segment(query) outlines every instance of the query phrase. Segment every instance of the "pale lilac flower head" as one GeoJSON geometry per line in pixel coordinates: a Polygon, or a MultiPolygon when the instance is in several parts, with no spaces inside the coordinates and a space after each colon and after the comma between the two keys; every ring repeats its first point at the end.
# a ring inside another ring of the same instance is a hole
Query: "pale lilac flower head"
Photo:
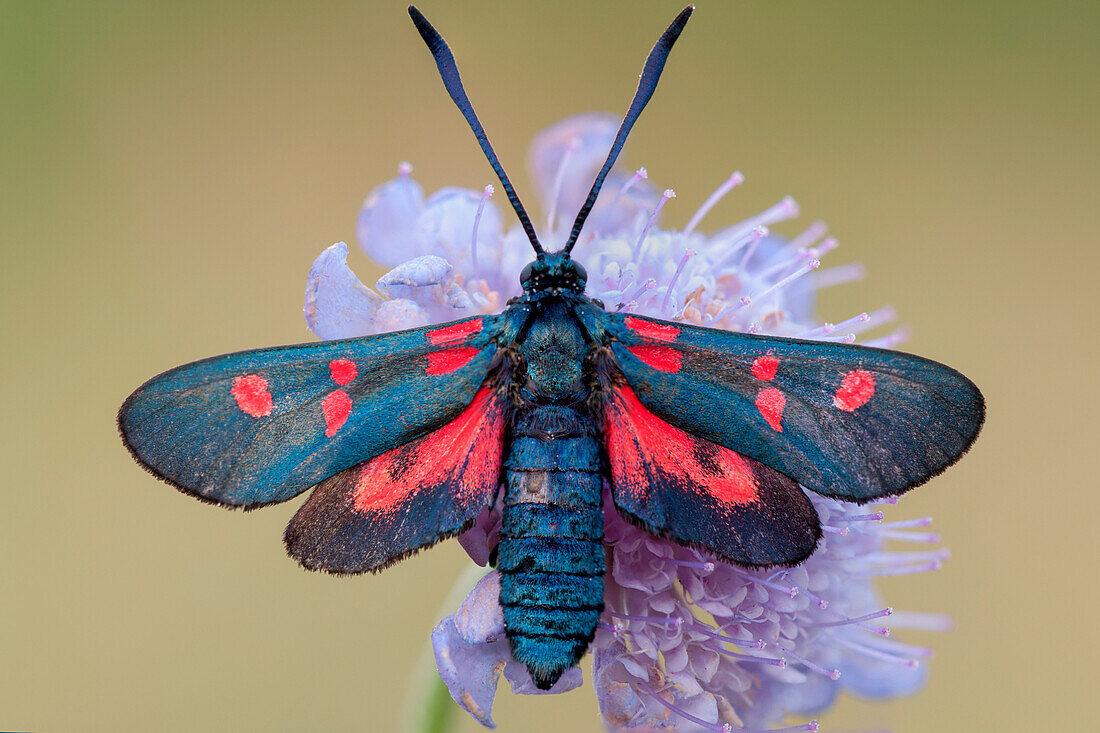
{"type": "MultiPolygon", "coordinates": [[[[862,507],[808,493],[825,527],[817,552],[794,569],[745,569],[648,534],[621,519],[605,495],[606,543],[609,557],[603,620],[592,646],[592,680],[605,726],[612,731],[721,731],[773,729],[787,718],[805,718],[827,708],[841,690],[876,698],[911,694],[921,686],[929,649],[893,640],[890,627],[943,628],[947,622],[938,615],[896,612],[885,605],[874,587],[875,577],[935,570],[947,556],[942,549],[896,552],[886,543],[901,540],[919,548],[939,541],[922,529],[930,519],[884,522],[883,507],[895,500],[862,507]]],[[[573,254],[589,271],[587,294],[616,309],[729,330],[848,342],[894,318],[889,307],[834,323],[818,323],[813,314],[815,291],[863,277],[858,264],[820,270],[821,258],[838,246],[819,221],[787,238],[771,232],[800,213],[789,196],[741,222],[711,230],[704,218],[714,204],[745,181],[739,172],[732,173],[679,230],[662,227],[661,214],[678,203],[672,189],[659,190],[642,167],[635,172],[613,170],[573,254]]],[[[347,245],[338,242],[320,254],[309,273],[304,312],[310,328],[322,339],[347,338],[498,312],[520,291],[519,272],[533,256],[520,225],[506,226],[488,185],[481,191],[445,187],[426,198],[404,162],[397,177],[373,190],[359,214],[357,233],[365,254],[392,268],[369,289],[347,268],[347,245]]],[[[516,693],[538,694],[524,667],[511,659],[498,600],[499,577],[491,571],[431,635],[438,668],[455,701],[488,727],[498,678],[502,673],[516,693]]],[[[543,207],[540,238],[547,250],[559,249],[618,128],[618,117],[590,113],[563,120],[535,137],[528,161],[543,207]]],[[[486,511],[459,540],[475,563],[486,565],[500,533],[499,510],[486,511]]],[[[582,684],[579,670],[570,670],[549,693],[565,692],[582,684]]],[[[889,347],[905,339],[903,330],[860,343],[889,347]]],[[[816,730],[815,721],[793,729],[816,730]]]]}

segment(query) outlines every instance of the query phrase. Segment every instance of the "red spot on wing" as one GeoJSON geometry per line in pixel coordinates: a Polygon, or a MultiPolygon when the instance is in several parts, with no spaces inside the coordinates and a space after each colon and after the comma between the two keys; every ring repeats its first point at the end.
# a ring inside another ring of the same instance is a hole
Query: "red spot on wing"
{"type": "Polygon", "coordinates": [[[774,378],[778,368],[779,362],[777,358],[773,356],[767,355],[756,358],[751,367],[751,372],[756,379],[763,381],[769,381],[774,378]]]}
{"type": "Polygon", "coordinates": [[[681,331],[678,327],[670,324],[666,324],[658,323],[631,316],[627,316],[624,320],[624,325],[641,336],[655,340],[666,341],[675,341],[678,337],[681,331]]]}
{"type": "Polygon", "coordinates": [[[427,364],[424,371],[430,375],[442,375],[452,373],[464,367],[479,354],[479,349],[472,347],[456,347],[426,354],[427,364]]]}
{"type": "Polygon", "coordinates": [[[439,345],[463,340],[472,334],[480,332],[483,327],[483,318],[478,318],[460,322],[444,327],[426,332],[426,336],[432,345],[439,345]]]}
{"type": "Polygon", "coordinates": [[[271,415],[273,403],[272,397],[268,389],[268,383],[266,379],[256,374],[250,374],[237,377],[234,381],[231,392],[240,410],[253,417],[262,417],[271,415]]]}
{"type": "Polygon", "coordinates": [[[504,411],[499,399],[489,387],[482,387],[469,405],[458,417],[430,434],[378,456],[363,465],[354,489],[354,508],[360,512],[392,512],[418,490],[448,484],[457,485],[457,498],[460,503],[472,502],[497,489],[500,477],[504,424],[504,411]]]}
{"type": "Polygon", "coordinates": [[[757,409],[771,427],[778,432],[782,432],[781,420],[786,401],[785,397],[782,392],[775,388],[766,388],[759,393],[755,401],[757,409]]]}
{"type": "Polygon", "coordinates": [[[670,373],[676,373],[680,371],[682,363],[682,352],[668,346],[648,344],[641,344],[633,347],[628,347],[629,351],[642,362],[659,371],[670,373]]]}
{"type": "Polygon", "coordinates": [[[604,411],[605,440],[612,478],[616,490],[627,491],[638,501],[645,501],[655,487],[679,487],[708,494],[727,506],[747,505],[759,501],[756,477],[751,467],[740,454],[681,430],[659,418],[643,406],[630,388],[625,386],[618,389],[604,411]]]}
{"type": "Polygon", "coordinates": [[[836,391],[834,398],[834,406],[842,410],[851,412],[867,403],[875,393],[875,377],[873,373],[861,370],[854,370],[844,375],[841,385],[836,391]]]}
{"type": "Polygon", "coordinates": [[[344,358],[332,360],[329,365],[331,377],[335,383],[341,386],[345,386],[356,378],[357,374],[357,368],[354,362],[344,358]]]}
{"type": "Polygon", "coordinates": [[[338,390],[325,397],[322,403],[322,411],[326,424],[325,437],[332,437],[346,422],[350,414],[352,403],[347,393],[342,390],[338,390]]]}

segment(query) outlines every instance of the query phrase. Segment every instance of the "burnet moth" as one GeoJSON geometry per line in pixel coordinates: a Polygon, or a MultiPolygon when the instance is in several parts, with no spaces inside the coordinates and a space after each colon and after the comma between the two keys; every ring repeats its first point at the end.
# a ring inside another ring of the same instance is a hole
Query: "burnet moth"
{"type": "Polygon", "coordinates": [[[519,276],[523,292],[498,314],[368,337],[263,349],[218,356],[175,368],[146,382],[123,403],[118,418],[122,438],[139,464],[186,493],[223,506],[250,508],[281,502],[314,489],[285,530],[287,551],[307,568],[345,574],[376,571],[467,528],[486,506],[501,506],[502,530],[492,561],[501,574],[500,597],[511,651],[545,690],[586,653],[603,610],[605,565],[603,501],[605,483],[619,514],[647,531],[747,567],[795,565],[813,553],[821,534],[820,520],[802,488],[845,501],[867,502],[917,487],[956,462],[975,440],[984,417],[983,397],[974,384],[950,367],[912,355],[861,346],[742,334],[627,314],[585,296],[586,271],[570,254],[634,123],[653,94],[668,56],[693,11],[689,5],[663,33],[645,61],[635,97],[561,251],[547,253],[473,110],[448,45],[415,7],[408,13],[435,59],[444,85],[476,136],[536,254],[519,276]]]}

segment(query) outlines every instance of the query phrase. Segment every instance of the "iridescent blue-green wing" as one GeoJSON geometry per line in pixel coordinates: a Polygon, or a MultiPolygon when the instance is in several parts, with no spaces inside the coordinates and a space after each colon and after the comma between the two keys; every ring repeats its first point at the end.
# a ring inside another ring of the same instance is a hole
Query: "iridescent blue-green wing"
{"type": "Polygon", "coordinates": [[[507,402],[499,385],[486,384],[458,416],[432,432],[325,479],[313,491],[288,525],[284,537],[288,552],[306,567],[337,573],[377,571],[415,551],[463,531],[484,508],[493,504],[499,488],[507,402]]]}
{"type": "Polygon", "coordinates": [[[977,387],[960,373],[939,363],[904,353],[851,345],[749,335],[619,314],[604,318],[618,367],[642,404],[659,417],[678,428],[753,459],[823,495],[858,502],[898,494],[923,483],[957,461],[976,439],[984,418],[984,401],[977,387]]]}
{"type": "Polygon", "coordinates": [[[447,324],[354,339],[271,348],[217,356],[173,369],[146,382],[125,401],[118,415],[119,431],[135,459],[154,474],[197,498],[224,505],[248,508],[288,500],[325,479],[429,433],[453,420],[469,405],[486,378],[498,350],[495,339],[499,317],[476,317],[447,324]]]}

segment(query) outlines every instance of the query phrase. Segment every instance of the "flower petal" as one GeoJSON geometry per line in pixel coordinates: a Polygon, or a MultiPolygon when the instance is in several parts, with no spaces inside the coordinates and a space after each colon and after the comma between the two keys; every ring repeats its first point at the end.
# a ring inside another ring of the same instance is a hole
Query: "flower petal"
{"type": "MultiPolygon", "coordinates": [[[[475,220],[482,200],[482,193],[458,187],[447,187],[433,193],[428,199],[414,227],[416,252],[421,254],[432,253],[440,254],[468,275],[473,275],[471,252],[475,220]]],[[[502,233],[502,220],[500,212],[492,201],[486,201],[480,218],[477,222],[477,246],[479,263],[482,259],[493,261],[499,251],[502,233]]]]}
{"type": "Polygon", "coordinates": [[[376,314],[382,299],[375,292],[364,286],[347,266],[347,245],[341,241],[325,249],[316,259],[307,278],[303,311],[308,326],[315,335],[322,339],[336,339],[362,336],[377,332],[376,314]]]}
{"type": "Polygon", "coordinates": [[[453,270],[452,264],[445,259],[434,255],[426,255],[405,261],[382,276],[375,284],[376,289],[385,296],[396,299],[403,298],[419,301],[426,297],[434,296],[433,300],[439,301],[440,292],[424,293],[423,289],[437,286],[441,287],[448,281],[453,270]]]}
{"type": "Polygon", "coordinates": [[[501,517],[500,512],[491,508],[485,508],[478,517],[470,528],[458,536],[458,541],[473,561],[480,566],[487,566],[492,548],[496,546],[499,536],[501,517]]]}
{"type": "Polygon", "coordinates": [[[419,184],[407,175],[400,175],[373,190],[364,202],[357,219],[357,233],[360,245],[367,255],[381,264],[392,266],[407,258],[413,247],[413,228],[423,207],[423,193],[419,184]]]}
{"type": "Polygon", "coordinates": [[[432,631],[432,644],[439,676],[448,688],[452,699],[486,727],[495,727],[491,714],[499,676],[510,658],[507,639],[503,637],[492,643],[470,644],[456,628],[455,616],[448,616],[432,631]]]}
{"type": "Polygon", "coordinates": [[[491,571],[482,577],[466,597],[454,616],[456,629],[465,641],[472,644],[492,642],[503,636],[505,632],[503,611],[499,603],[500,587],[500,574],[496,571],[491,571]]]}
{"type": "Polygon", "coordinates": [[[417,303],[411,300],[403,299],[383,301],[378,309],[374,332],[386,332],[410,329],[426,325],[430,322],[429,314],[417,303]]]}
{"type": "Polygon", "coordinates": [[[484,575],[466,597],[455,614],[447,617],[433,630],[432,643],[439,674],[454,700],[486,727],[494,727],[491,711],[499,679],[502,672],[516,694],[559,694],[579,687],[583,681],[580,669],[576,667],[569,669],[550,690],[540,690],[534,684],[525,666],[514,661],[505,632],[503,611],[499,603],[500,575],[496,570],[484,575]]]}
{"type": "Polygon", "coordinates": [[[595,175],[607,157],[619,126],[620,117],[609,113],[586,113],[566,118],[543,130],[532,141],[528,157],[529,170],[535,181],[543,206],[548,210],[552,205],[559,214],[572,218],[580,207],[592,185],[595,175]],[[562,176],[557,202],[551,201],[560,170],[562,176]],[[568,155],[563,170],[562,161],[568,155]]]}

